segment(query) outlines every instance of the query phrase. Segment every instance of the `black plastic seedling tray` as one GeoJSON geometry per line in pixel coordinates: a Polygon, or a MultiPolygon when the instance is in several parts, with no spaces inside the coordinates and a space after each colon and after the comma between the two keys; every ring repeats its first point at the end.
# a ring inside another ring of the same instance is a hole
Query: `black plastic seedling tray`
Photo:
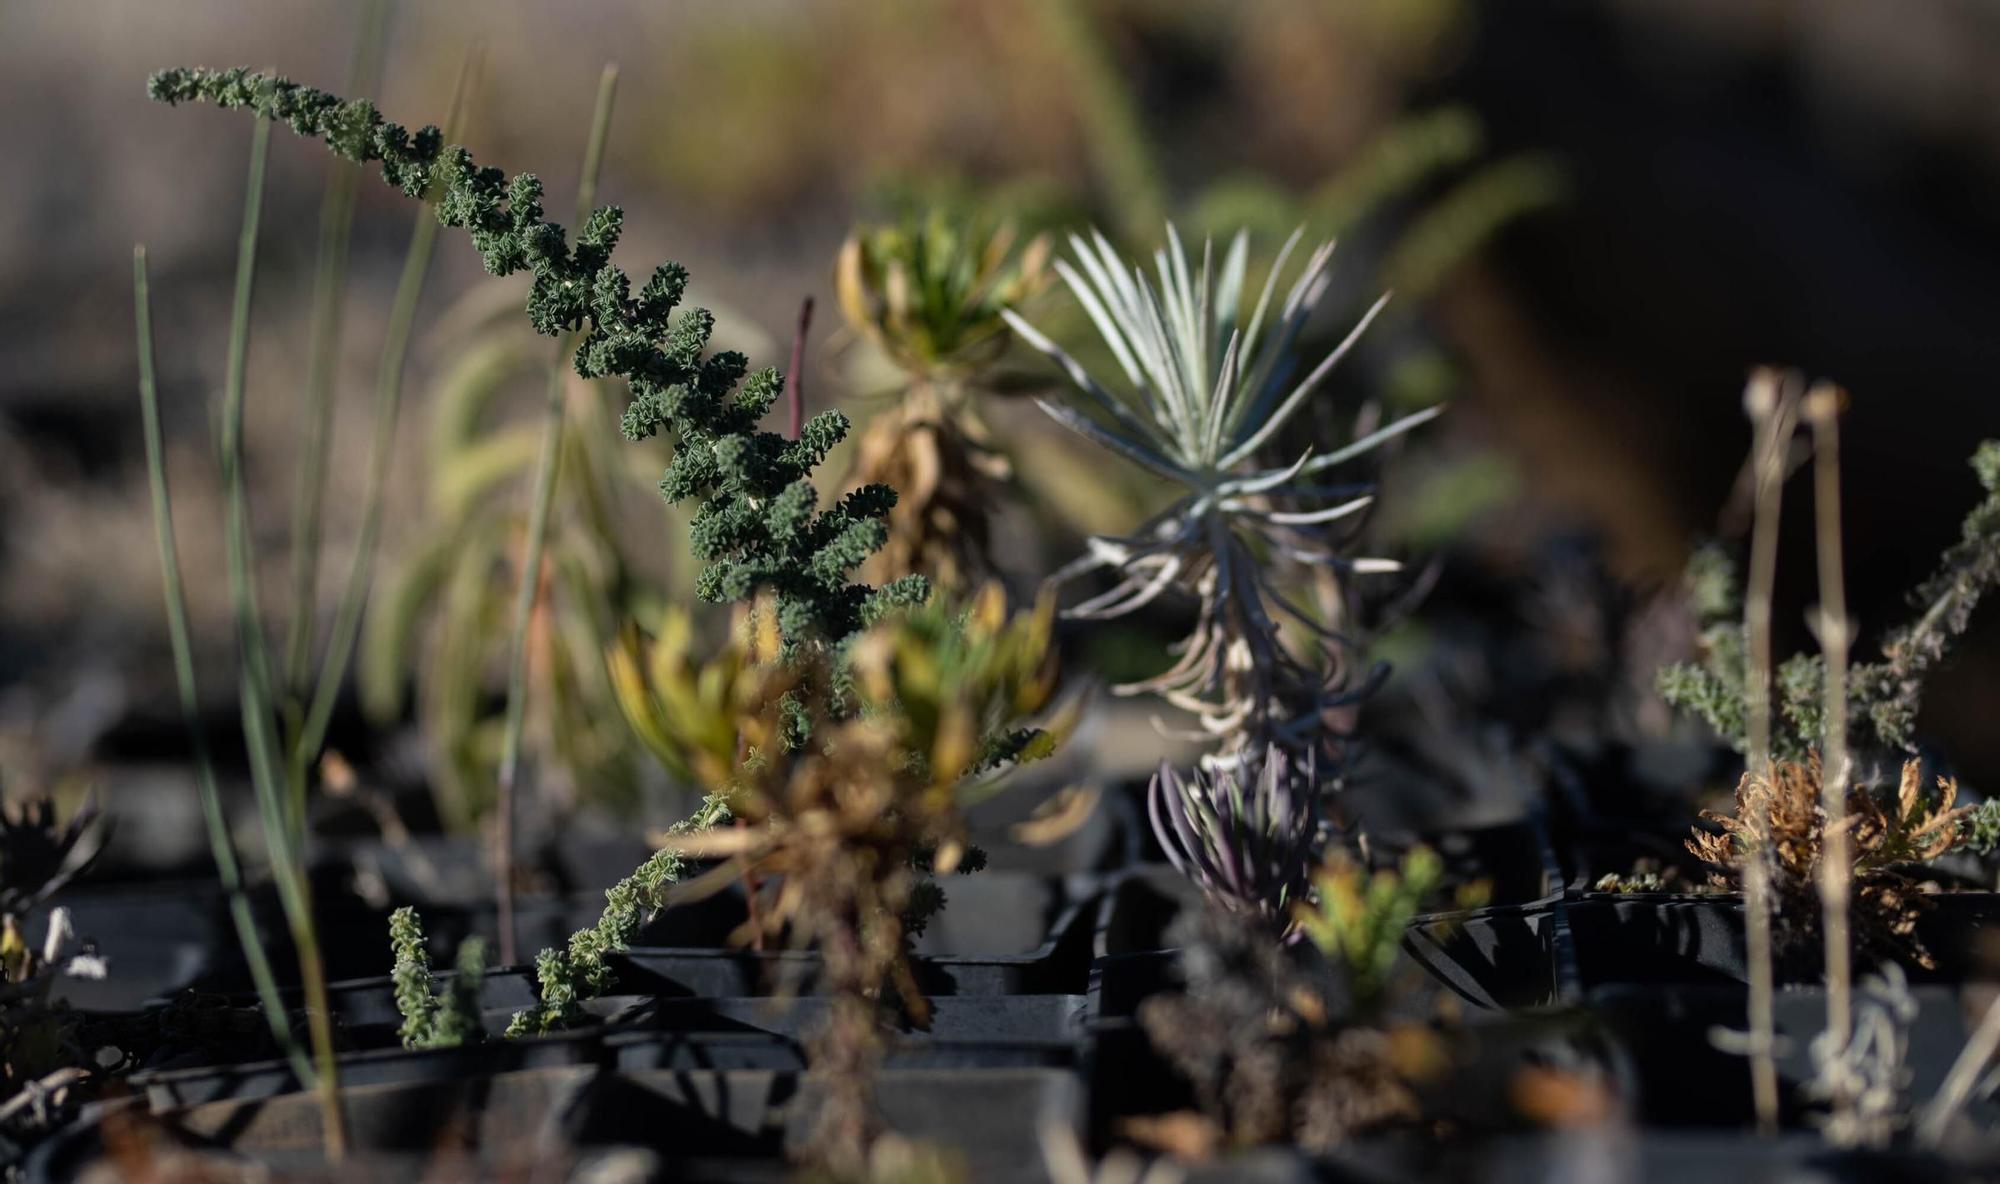
{"type": "MultiPolygon", "coordinates": [[[[114,971],[102,979],[60,978],[51,995],[85,1011],[119,1011],[139,1008],[152,998],[177,991],[239,960],[222,893],[212,881],[171,881],[150,884],[72,885],[63,891],[58,903],[69,912],[77,937],[94,943],[110,960],[114,971]]],[[[23,920],[25,931],[36,938],[43,933],[52,905],[44,904],[23,920]]]]}
{"type": "MultiPolygon", "coordinates": [[[[829,1007],[825,997],[805,996],[789,999],[762,997],[680,999],[627,996],[595,1000],[592,1006],[608,1029],[668,1033],[761,1033],[793,1041],[803,1040],[821,1025],[829,1007]]],[[[898,1033],[898,1041],[1004,1042],[1074,1048],[1087,1038],[1088,996],[1081,995],[932,996],[928,1028],[898,1033]]]]}
{"type": "MultiPolygon", "coordinates": [[[[1018,923],[1012,939],[1029,947],[1018,953],[923,953],[976,941],[977,934],[946,932],[927,935],[913,964],[920,989],[932,996],[1081,995],[1088,987],[1093,923],[1101,881],[1082,875],[1056,882],[1001,873],[980,889],[978,876],[949,886],[971,908],[996,905],[996,893],[1018,900],[1030,888],[1037,904],[1030,920],[1035,938],[1018,923]]],[[[814,993],[818,988],[819,958],[810,952],[637,945],[608,959],[615,969],[617,995],[666,999],[721,999],[814,993]]],[[[365,1047],[379,1046],[401,1023],[391,977],[380,974],[328,984],[329,1006],[344,1037],[365,1047]]],[[[534,969],[523,966],[489,970],[482,987],[482,1007],[498,1031],[513,1012],[533,1005],[538,997],[534,969]]],[[[642,941],[681,933],[664,923],[678,910],[668,909],[640,935],[642,941]]],[[[258,1006],[255,994],[241,989],[227,997],[239,1009],[258,1006]]],[[[434,960],[448,965],[449,945],[432,933],[434,960]]],[[[301,1007],[303,997],[295,988],[284,992],[288,1007],[301,1007]]],[[[386,956],[386,921],[379,939],[386,956]]]]}
{"type": "MultiPolygon", "coordinates": [[[[1753,1143],[1738,1129],[1749,1118],[1746,1068],[1709,1042],[1713,1027],[1742,1025],[1740,902],[1726,896],[1610,896],[1563,885],[1536,825],[1427,838],[1458,878],[1494,884],[1494,905],[1416,918],[1404,942],[1417,964],[1471,1006],[1455,1029],[1464,1055],[1426,1103],[1452,1133],[1360,1140],[1323,1159],[1277,1148],[1193,1166],[1189,1180],[1335,1181],[1683,1179],[1727,1170],[1733,1181],[1901,1179],[1941,1163],[1919,1157],[1834,1155],[1814,1136],[1753,1143]],[[1525,1066],[1566,1068],[1606,1083],[1636,1125],[1557,1138],[1525,1133],[1508,1097],[1525,1066]]],[[[817,1103],[804,1045],[824,1013],[813,954],[643,945],[616,957],[616,993],[589,1002],[586,1026],[551,1037],[414,1053],[397,1047],[393,985],[385,976],[332,983],[330,1002],[347,1049],[340,1066],[356,1140],[373,1179],[419,1179],[436,1164],[441,1130],[456,1131],[478,1172],[495,1174],[526,1161],[575,1163],[643,1143],[656,1180],[778,1180],[817,1103]]],[[[1050,1120],[1068,1123],[1094,1151],[1122,1142],[1127,1119],[1171,1113],[1192,1103],[1186,1084],[1153,1051],[1136,1017],[1146,998],[1182,989],[1169,931],[1199,896],[1172,868],[1146,864],[1103,875],[950,881],[961,924],[934,932],[915,966],[934,1010],[930,1030],[897,1032],[886,1055],[880,1103],[895,1129],[960,1147],[979,1181],[1044,1180],[1037,1127],[1050,1120]],[[1028,917],[1010,933],[967,923],[992,906],[1028,917]],[[1010,952],[965,952],[982,933],[1010,952]]],[[[286,1172],[318,1166],[318,1105],[282,1061],[265,1060],[133,1073],[134,1106],[193,1140],[286,1172]]],[[[1913,1093],[1933,1091],[1969,1023],[1962,991],[1920,984],[1921,1014],[1912,1036],[1913,1093]]],[[[1961,973],[1996,903],[1988,893],[1938,896],[1925,931],[1947,977],[1961,973]]],[[[1822,1021],[1823,994],[1797,987],[1780,994],[1788,1123],[1803,1122],[1804,1042],[1822,1021]]],[[[30,1179],[64,1180],[100,1153],[101,1105],[36,1155],[30,1179]]],[[[535,998],[531,972],[512,967],[488,975],[481,1006],[491,1032],[535,998]]],[[[255,1019],[254,997],[237,996],[233,1017],[255,1019]]],[[[679,934],[712,924],[684,914],[679,934]]]]}
{"type": "MultiPolygon", "coordinates": [[[[1586,990],[1611,983],[1668,985],[1741,983],[1748,980],[1742,897],[1723,893],[1683,895],[1581,893],[1563,905],[1564,923],[1573,941],[1579,987],[1586,990]]],[[[1905,964],[1912,981],[1958,982],[1980,969],[1983,939],[2000,931],[2000,894],[1985,892],[1943,892],[1925,897],[1926,907],[1918,922],[1917,934],[1936,961],[1935,969],[1905,964]]],[[[1820,980],[1818,950],[1809,948],[1778,959],[1779,981],[1809,985],[1820,980]]]]}
{"type": "Polygon", "coordinates": [[[1183,1184],[1414,1184],[1441,1181],[1463,1184],[1698,1184],[1723,1180],[1730,1184],[1938,1184],[1942,1181],[1979,1181],[1993,1178],[1980,1157],[1953,1158],[1915,1151],[1839,1150],[1815,1135],[1790,1134],[1764,1140],[1743,1135],[1613,1127],[1587,1130],[1466,1138],[1444,1143],[1384,1138],[1358,1140],[1329,1157],[1313,1158],[1289,1149],[1268,1148],[1234,1154],[1190,1168],[1181,1177],[1183,1184]]]}
{"type": "MultiPolygon", "coordinates": [[[[455,1160],[477,1178],[496,1178],[625,1146],[645,1147],[663,1180],[785,1179],[784,1152],[804,1139],[817,1106],[816,1082],[795,1068],[743,1067],[729,1064],[650,1067],[605,1064],[547,1065],[506,1069],[430,1054],[391,1054],[344,1061],[343,1095],[351,1139],[370,1180],[422,1180],[455,1160]]],[[[977,1068],[892,1066],[877,1077],[877,1101],[887,1121],[910,1135],[948,1140],[965,1156],[977,1179],[1027,1184],[1048,1178],[1033,1148],[1044,1123],[1078,1124],[1082,1092],[1073,1072],[1054,1067],[982,1065],[977,1068]]],[[[152,1096],[150,1109],[190,1143],[308,1178],[325,1167],[317,1102],[310,1092],[277,1095],[233,1094],[163,1106],[152,1096]]],[[[102,1105],[38,1150],[28,1166],[29,1181],[70,1181],[103,1153],[102,1128],[111,1107],[102,1105]]]]}
{"type": "MultiPolygon", "coordinates": [[[[458,1048],[416,1051],[385,1047],[341,1056],[340,1075],[344,1088],[583,1065],[640,1070],[752,1069],[797,1072],[806,1068],[805,1048],[796,1032],[772,1031],[742,1024],[714,1029],[666,1030],[643,1027],[588,1027],[536,1039],[486,1042],[458,1048]]],[[[887,1064],[906,1068],[1069,1067],[1082,1063],[1088,1054],[1075,999],[1019,1008],[997,1022],[974,1009],[942,1008],[930,1032],[898,1032],[890,1041],[887,1064]]],[[[280,1059],[255,1062],[133,1073],[126,1082],[160,1112],[225,1100],[241,1101],[284,1096],[301,1090],[288,1064],[280,1059]]]]}
{"type": "MultiPolygon", "coordinates": [[[[1486,896],[1487,907],[1469,912],[1441,913],[1438,917],[1508,916],[1512,910],[1529,910],[1556,898],[1561,888],[1561,872],[1539,821],[1529,820],[1483,828],[1369,836],[1378,863],[1391,867],[1408,849],[1421,844],[1440,854],[1445,866],[1443,893],[1447,896],[1476,885],[1486,896]]],[[[1171,929],[1188,909],[1201,907],[1200,893],[1185,877],[1166,864],[1144,864],[1107,877],[1098,910],[1095,952],[1101,956],[1161,950],[1172,946],[1171,929]]]]}
{"type": "Polygon", "coordinates": [[[1563,1002],[1565,989],[1554,951],[1559,912],[1551,900],[1520,905],[1500,905],[1472,910],[1431,914],[1414,918],[1405,936],[1404,947],[1415,962],[1466,1003],[1483,1010],[1549,1007],[1563,1002]]]}
{"type": "MultiPolygon", "coordinates": [[[[1023,974],[1033,989],[1081,991],[1088,951],[1078,947],[1068,972],[1075,986],[1033,977],[1047,961],[1051,936],[1105,878],[1100,873],[1045,874],[996,870],[941,880],[948,904],[916,946],[919,955],[970,956],[951,978],[926,983],[930,992],[1013,990],[1023,974]]],[[[75,986],[79,1007],[127,1009],[186,988],[224,995],[246,995],[252,988],[221,894],[207,884],[169,903],[118,890],[107,894],[101,907],[88,893],[77,893],[83,913],[98,927],[78,930],[120,960],[121,973],[110,987],[75,986]]],[[[637,968],[649,972],[661,990],[687,994],[753,994],[773,989],[774,972],[800,970],[799,959],[748,956],[731,942],[748,916],[739,886],[674,905],[655,916],[633,941],[637,968]]],[[[391,963],[386,927],[390,909],[358,898],[337,860],[322,866],[315,898],[317,929],[328,976],[335,981],[386,976],[391,963]]],[[[559,896],[524,895],[517,901],[515,929],[522,951],[562,946],[573,932],[596,924],[605,905],[602,891],[578,891],[559,896]]],[[[491,900],[456,896],[439,901],[415,900],[437,964],[448,967],[453,949],[468,936],[483,936],[492,948],[499,928],[491,900]]],[[[297,962],[275,900],[259,899],[256,908],[275,969],[286,980],[297,962]]]]}
{"type": "MultiPolygon", "coordinates": [[[[1625,1077],[1634,1083],[1635,1113],[1646,1125],[1664,1127],[1741,1127],[1755,1120],[1746,1059],[1717,1047],[1713,1035],[1719,1030],[1742,1031],[1748,1026],[1748,992],[1740,986],[1664,986],[1620,985],[1597,988],[1588,994],[1585,1006],[1609,1028],[1626,1060],[1625,1077]]],[[[1953,986],[1918,984],[1908,988],[1918,1012],[1907,1028],[1907,1080],[1903,1096],[1918,1108],[1934,1097],[1982,1014],[1988,997],[1953,986]]],[[[1825,1028],[1827,999],[1823,987],[1791,987],[1774,995],[1774,1027],[1779,1041],[1777,1060],[1785,1120],[1797,1126],[1806,1123],[1811,1110],[1805,1088],[1814,1076],[1809,1044],[1825,1028]]],[[[1977,1119],[2000,1118],[2000,1108],[1990,1100],[1974,1100],[1969,1111],[1977,1119]]]]}
{"type": "MultiPolygon", "coordinates": [[[[1591,989],[1620,984],[1661,987],[1742,985],[1748,981],[1742,898],[1734,894],[1601,893],[1573,890],[1543,901],[1416,918],[1404,946],[1429,972],[1467,1002],[1481,1008],[1521,1008],[1578,1003],[1591,989]]],[[[1928,896],[1916,931],[1937,964],[1932,968],[1905,965],[1911,981],[1952,984],[1983,972],[1989,940],[2000,931],[2000,893],[1944,892],[1928,896]]],[[[1820,980],[1817,948],[1803,948],[1780,956],[1777,969],[1780,984],[1812,987],[1820,980]]]]}

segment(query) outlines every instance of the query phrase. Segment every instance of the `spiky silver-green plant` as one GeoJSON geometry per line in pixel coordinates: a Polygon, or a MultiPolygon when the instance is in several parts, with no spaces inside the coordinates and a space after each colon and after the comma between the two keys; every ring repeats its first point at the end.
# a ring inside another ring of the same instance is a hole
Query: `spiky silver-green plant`
{"type": "Polygon", "coordinates": [[[1331,482],[1330,473],[1437,415],[1437,408],[1416,412],[1327,453],[1274,462],[1280,433],[1310,401],[1387,301],[1378,300],[1340,344],[1299,377],[1294,345],[1329,289],[1333,243],[1317,246],[1279,305],[1272,300],[1301,233],[1286,241],[1247,319],[1243,313],[1249,235],[1237,234],[1216,269],[1212,243],[1204,243],[1198,269],[1171,224],[1166,247],[1154,252],[1154,276],[1120,257],[1101,234],[1071,238],[1075,259],[1055,266],[1114,356],[1123,382],[1100,383],[1076,359],[1011,310],[1002,314],[1023,340],[1056,362],[1081,394],[1088,412],[1044,399],[1040,405],[1060,423],[1176,485],[1181,496],[1127,537],[1092,537],[1085,555],[1056,574],[1058,582],[1110,568],[1116,585],[1070,610],[1072,617],[1103,620],[1134,612],[1173,588],[1194,596],[1201,606],[1196,630],[1176,646],[1176,664],[1155,678],[1116,689],[1125,694],[1152,692],[1197,717],[1204,732],[1222,741],[1222,757],[1232,760],[1274,743],[1291,751],[1339,755],[1340,710],[1367,688],[1351,675],[1339,614],[1309,611],[1287,593],[1294,576],[1307,567],[1342,573],[1396,570],[1394,562],[1345,556],[1335,530],[1356,521],[1373,499],[1369,485],[1331,482]],[[1308,642],[1288,645],[1280,628],[1288,625],[1308,642]]]}

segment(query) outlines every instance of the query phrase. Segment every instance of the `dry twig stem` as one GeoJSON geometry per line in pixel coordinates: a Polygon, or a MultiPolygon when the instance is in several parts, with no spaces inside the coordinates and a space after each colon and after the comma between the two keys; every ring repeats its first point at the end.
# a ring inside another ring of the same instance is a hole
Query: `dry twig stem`
{"type": "MultiPolygon", "coordinates": [[[[1838,419],[1846,395],[1839,388],[1821,382],[1805,396],[1803,411],[1812,428],[1814,446],[1815,506],[1820,601],[1815,627],[1825,663],[1823,751],[1825,755],[1821,802],[1823,835],[1818,887],[1822,904],[1828,1036],[1834,1058],[1844,1055],[1852,1035],[1851,956],[1849,918],[1851,867],[1849,827],[1839,825],[1846,815],[1852,764],[1848,746],[1847,676],[1852,634],[1844,589],[1838,419]]],[[[1841,1095],[1832,1099],[1836,1120],[1852,1107],[1853,1098],[1841,1095]]]]}
{"type": "MultiPolygon", "coordinates": [[[[1771,778],[1772,608],[1783,485],[1799,396],[1796,380],[1762,368],[1753,374],[1745,394],[1745,408],[1753,423],[1753,477],[1755,493],[1751,556],[1745,610],[1747,658],[1746,684],[1749,773],[1755,777],[1771,778]]],[[[1776,1132],[1778,1097],[1774,1054],[1771,857],[1769,848],[1768,797],[1758,798],[1749,830],[1756,848],[1747,853],[1744,888],[1749,979],[1749,1043],[1753,1096],[1759,1132],[1768,1135],[1776,1132]]]]}

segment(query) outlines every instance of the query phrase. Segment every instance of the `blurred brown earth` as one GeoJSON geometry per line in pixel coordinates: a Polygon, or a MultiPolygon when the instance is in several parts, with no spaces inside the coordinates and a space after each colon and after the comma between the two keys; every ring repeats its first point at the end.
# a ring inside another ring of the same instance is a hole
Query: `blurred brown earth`
{"type": "MultiPolygon", "coordinates": [[[[1964,458],[2000,425],[1991,377],[2000,371],[2000,19],[1975,3],[1532,3],[1459,7],[1448,0],[1273,0],[1255,5],[1109,0],[1095,5],[1116,69],[1130,80],[1176,196],[1240,172],[1302,189],[1329,175],[1394,114],[1452,101],[1477,112],[1496,151],[1548,151],[1568,171],[1568,200],[1511,226],[1426,309],[1471,376],[1456,427],[1515,456],[1534,515],[1601,528],[1624,575],[1657,584],[1720,512],[1746,443],[1737,394],[1751,364],[1782,363],[1843,382],[1855,395],[1846,448],[1852,595],[1864,626],[1887,624],[1975,496],[1964,458]]],[[[148,104],[144,76],[170,64],[259,65],[337,89],[352,40],[352,10],[340,4],[15,0],[0,23],[0,395],[0,729],[32,732],[57,760],[84,758],[101,731],[132,711],[164,718],[171,706],[135,404],[127,266],[133,241],[151,249],[183,558],[208,651],[225,653],[218,500],[205,434],[219,370],[247,131],[241,117],[148,104]]],[[[828,296],[831,257],[852,218],[876,210],[884,187],[914,178],[1026,187],[1098,217],[1108,201],[1071,71],[1027,0],[696,0],[670,5],[444,0],[400,5],[393,27],[382,107],[406,122],[441,112],[467,43],[484,46],[485,78],[468,143],[484,161],[539,171],[555,196],[572,188],[598,65],[616,59],[623,86],[601,193],[626,207],[630,258],[679,258],[694,272],[696,295],[735,312],[745,340],[784,341],[801,295],[828,296]]],[[[253,368],[252,444],[268,579],[277,594],[323,153],[285,137],[275,140],[253,368]]],[[[351,544],[374,359],[412,208],[372,182],[360,190],[327,524],[335,555],[351,544]]],[[[2000,783],[2000,627],[1992,610],[1930,695],[1925,725],[1975,782],[2000,783]]],[[[1792,497],[1782,620],[1797,623],[1812,592],[1805,496],[1792,497]]],[[[447,236],[431,286],[428,326],[480,279],[469,245],[447,236]]],[[[834,398],[843,371],[836,318],[822,316],[811,347],[811,389],[834,398]]],[[[442,368],[437,332],[420,329],[411,392],[442,368]]],[[[409,439],[391,498],[414,498],[417,442],[409,439]]],[[[391,553],[408,532],[392,514],[391,553]]]]}

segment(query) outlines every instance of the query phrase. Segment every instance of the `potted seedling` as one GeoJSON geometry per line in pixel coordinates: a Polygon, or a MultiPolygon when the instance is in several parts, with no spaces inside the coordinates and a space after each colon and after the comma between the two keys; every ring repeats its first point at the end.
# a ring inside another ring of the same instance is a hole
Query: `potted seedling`
{"type": "MultiPolygon", "coordinates": [[[[1741,888],[1753,850],[1772,851],[1777,973],[1790,980],[1817,981],[1824,967],[1819,898],[1830,866],[1841,871],[1855,956],[1863,962],[1897,961],[1916,976],[1939,970],[1939,958],[1962,971],[1972,950],[1971,935],[1991,908],[1958,869],[1978,843],[1979,819],[1993,810],[1960,803],[1955,780],[1927,769],[1915,753],[1915,720],[1926,676],[1970,622],[1973,608],[1993,581],[1993,530],[2000,517],[2000,448],[1988,443],[1973,458],[1987,497],[1965,519],[1961,540],[1945,552],[1935,573],[1913,592],[1919,615],[1886,635],[1879,660],[1846,666],[1844,653],[1796,656],[1775,668],[1769,770],[1744,773],[1728,812],[1707,812],[1686,843],[1685,871],[1665,882],[1609,866],[1582,869],[1582,880],[1604,890],[1585,894],[1571,920],[1585,924],[1603,913],[1667,907],[1703,915],[1731,910],[1730,898],[1697,895],[1661,905],[1652,894],[1676,886],[1727,894],[1741,888]],[[1833,702],[1838,702],[1852,742],[1833,743],[1833,702]],[[1830,700],[1828,674],[1843,667],[1844,694],[1830,700]]],[[[1701,661],[1663,670],[1660,687],[1669,700],[1699,715],[1739,752],[1749,745],[1744,632],[1733,620],[1743,601],[1732,564],[1713,551],[1701,556],[1691,583],[1703,621],[1701,661]]],[[[1667,956],[1693,958],[1697,976],[1742,974],[1743,951],[1722,926],[1709,941],[1667,956]]],[[[1628,952],[1586,961],[1585,973],[1672,974],[1671,968],[1628,952]]],[[[1648,923],[1660,935],[1685,928],[1677,924],[1648,923]]],[[[1697,932],[1714,927],[1697,917],[1685,927],[1697,932]]]]}
{"type": "MultiPolygon", "coordinates": [[[[436,189],[438,222],[468,228],[490,271],[532,271],[529,316],[542,333],[571,334],[579,373],[623,377],[633,394],[622,428],[633,439],[667,433],[677,445],[661,489],[671,499],[698,502],[690,530],[703,599],[746,602],[757,595],[724,715],[734,734],[679,754],[711,795],[637,874],[613,888],[603,918],[537,960],[538,1000],[510,1025],[516,1038],[572,1026],[617,976],[615,960],[694,856],[722,861],[687,890],[748,882],[752,931],[816,951],[830,1001],[824,1026],[808,1043],[823,1102],[806,1155],[845,1176],[862,1171],[877,1126],[868,1087],[883,1054],[882,1023],[897,1017],[920,1025],[929,1010],[903,936],[942,902],[928,879],[968,861],[956,805],[966,779],[1045,752],[1049,737],[1021,724],[1053,691],[1049,609],[1010,621],[996,589],[961,609],[940,604],[906,615],[927,596],[916,576],[871,589],[847,577],[883,542],[895,492],[869,484],[820,508],[809,475],[847,428],[837,411],[816,414],[789,437],[756,427],[785,387],[774,370],[751,375],[740,354],[702,354],[713,319],[699,309],[676,314],[686,272],[665,265],[636,294],[608,257],[620,233],[617,209],[591,210],[573,248],[561,228],[541,219],[539,183],[476,167],[433,128],[414,134],[383,120],[373,107],[241,70],[164,72],[151,83],[155,98],[252,108],[261,136],[278,120],[360,164],[380,160],[385,178],[414,196],[436,189]]],[[[454,985],[426,990],[417,918],[398,915],[396,994],[409,1044],[448,1045],[455,1056],[493,1045],[469,1015],[481,953],[467,946],[454,985]]],[[[618,695],[636,724],[660,706],[627,666],[618,695]]],[[[539,1055],[498,1053],[501,1064],[539,1055]]]]}
{"type": "Polygon", "coordinates": [[[996,442],[983,414],[996,368],[1012,340],[1001,314],[1036,294],[1047,281],[1048,239],[1040,235],[1019,248],[1011,224],[948,214],[937,208],[921,218],[910,216],[895,224],[858,226],[840,249],[834,274],[839,307],[848,326],[893,366],[901,384],[876,412],[857,441],[847,485],[889,484],[900,494],[888,517],[889,539],[863,570],[877,580],[918,573],[943,588],[964,588],[995,574],[990,548],[994,520],[1013,487],[1013,463],[996,442]]]}
{"type": "Polygon", "coordinates": [[[1754,478],[1759,497],[1748,594],[1737,593],[1732,566],[1710,555],[1697,567],[1696,603],[1705,613],[1701,661],[1662,672],[1662,692],[1708,721],[1727,743],[1750,758],[1729,812],[1706,812],[1686,844],[1707,894],[1660,895],[1672,884],[1608,873],[1563,909],[1560,927],[1574,948],[1574,985],[1639,1044],[1709,1026],[1742,1032],[1721,1046],[1749,1063],[1721,1054],[1653,1058],[1642,1093],[1648,1111],[1671,1116],[1687,1084],[1721,1066],[1740,1103],[1699,1106],[1702,1122],[1750,1116],[1768,1130],[1781,1122],[1816,1121],[1842,1146],[1885,1146],[1914,1127],[1913,1104],[1941,1093],[1971,1025],[1956,989],[1921,984],[1965,982],[1993,910],[1989,892],[1956,890],[1950,863],[1975,838],[1974,807],[1957,805],[1957,782],[1926,770],[1914,751],[1914,726],[1924,678],[1968,625],[1973,608],[1994,579],[1992,534],[2000,509],[2000,449],[1983,444],[1972,462],[1987,492],[1932,577],[1917,589],[1918,616],[1885,636],[1878,661],[1851,662],[1852,629],[1843,604],[1838,497],[1838,392],[1767,374],[1754,378],[1748,403],[1759,428],[1754,478]],[[1812,426],[1822,602],[1815,623],[1823,653],[1771,663],[1769,611],[1778,489],[1795,422],[1812,426]],[[1665,1007],[1678,1019],[1664,1028],[1647,1019],[1665,1007]],[[1859,971],[1877,975],[1858,995],[1853,984],[1859,971]],[[1726,619],[1738,602],[1746,603],[1741,626],[1726,619]]]}
{"type": "Polygon", "coordinates": [[[1061,423],[1168,481],[1179,497],[1129,537],[1091,539],[1090,552],[1057,576],[1072,581],[1103,570],[1113,586],[1071,610],[1084,619],[1115,619],[1175,593],[1195,601],[1200,618],[1170,671],[1119,692],[1155,694],[1193,717],[1211,752],[1190,772],[1163,765],[1148,791],[1148,810],[1163,854],[1206,898],[1142,923],[1114,902],[1099,943],[1107,956],[1098,969],[1099,1072],[1125,1081],[1188,1082],[1196,1112],[1172,1114],[1173,1089],[1105,1090],[1093,1118],[1117,1137],[1141,1136],[1185,1155],[1278,1141],[1320,1154],[1373,1130],[1415,1120],[1419,1083],[1444,1063],[1443,1045],[1428,1027],[1384,1023],[1383,993],[1408,925],[1443,873],[1435,855],[1417,848],[1397,872],[1360,873],[1340,856],[1316,877],[1338,802],[1332,792],[1352,733],[1355,706],[1381,674],[1354,675],[1343,577],[1395,569],[1391,563],[1346,557],[1339,532],[1370,504],[1370,486],[1339,483],[1333,471],[1436,415],[1423,410],[1321,454],[1270,456],[1282,429],[1309,401],[1369,319],[1300,378],[1289,351],[1326,291],[1330,248],[1316,249],[1281,303],[1274,303],[1290,242],[1246,316],[1247,237],[1236,238],[1220,258],[1206,245],[1197,267],[1171,228],[1153,272],[1121,259],[1103,238],[1079,239],[1057,269],[1102,335],[1124,379],[1107,385],[1017,314],[1006,315],[1024,341],[1052,357],[1082,396],[1082,408],[1043,402],[1061,423]],[[1308,574],[1330,576],[1315,602],[1300,595],[1308,574]],[[1166,955],[1140,952],[1162,944],[1186,948],[1166,955]]]}

